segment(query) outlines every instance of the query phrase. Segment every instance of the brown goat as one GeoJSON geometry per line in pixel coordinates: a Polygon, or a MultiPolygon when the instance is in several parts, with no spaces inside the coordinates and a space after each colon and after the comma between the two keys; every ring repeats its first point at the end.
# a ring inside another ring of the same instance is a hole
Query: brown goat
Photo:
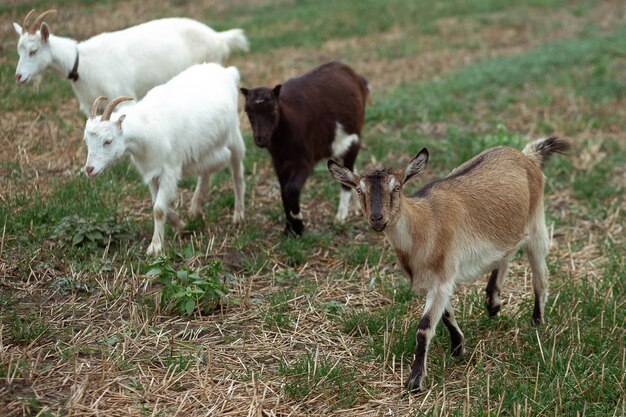
{"type": "Polygon", "coordinates": [[[449,330],[453,356],[460,355],[464,350],[464,336],[456,322],[450,300],[455,284],[462,282],[471,282],[487,271],[493,271],[487,289],[487,302],[490,315],[496,315],[500,308],[500,293],[510,259],[520,245],[528,256],[533,275],[532,281],[535,295],[533,318],[535,323],[541,323],[547,297],[548,273],[545,261],[549,248],[549,238],[544,218],[543,192],[544,180],[541,168],[546,160],[554,153],[561,153],[569,148],[568,142],[552,137],[527,144],[523,152],[507,147],[496,147],[487,150],[453,170],[447,177],[430,183],[410,198],[402,193],[404,184],[425,168],[429,153],[423,148],[402,172],[388,169],[366,172],[359,176],[331,160],[327,163],[331,174],[343,184],[356,189],[363,213],[374,231],[383,231],[396,252],[400,265],[411,280],[413,289],[426,291],[426,306],[416,334],[416,350],[411,372],[405,384],[406,389],[421,390],[426,371],[426,359],[428,347],[440,318],[449,330]]]}
{"type": "MultiPolygon", "coordinates": [[[[285,233],[300,235],[304,228],[300,206],[300,192],[306,180],[319,160],[331,157],[338,159],[348,168],[352,170],[360,147],[359,140],[364,121],[365,104],[368,93],[367,80],[356,73],[348,66],[339,62],[328,62],[299,77],[290,79],[272,88],[262,87],[253,89],[241,88],[240,90],[245,97],[245,109],[251,125],[256,146],[267,148],[271,155],[275,171],[279,180],[286,219],[285,233]]],[[[340,202],[335,221],[342,222],[347,218],[351,194],[351,190],[343,185],[340,195],[340,202]]]]}

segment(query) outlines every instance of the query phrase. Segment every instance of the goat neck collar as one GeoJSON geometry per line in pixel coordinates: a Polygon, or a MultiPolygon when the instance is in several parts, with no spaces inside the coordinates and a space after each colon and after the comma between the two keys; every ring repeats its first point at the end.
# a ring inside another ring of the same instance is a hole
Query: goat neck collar
{"type": "Polygon", "coordinates": [[[69,79],[75,82],[79,79],[78,69],[79,63],[79,57],[78,48],[76,51],[76,56],[74,64],[72,68],[67,77],[69,79]]]}

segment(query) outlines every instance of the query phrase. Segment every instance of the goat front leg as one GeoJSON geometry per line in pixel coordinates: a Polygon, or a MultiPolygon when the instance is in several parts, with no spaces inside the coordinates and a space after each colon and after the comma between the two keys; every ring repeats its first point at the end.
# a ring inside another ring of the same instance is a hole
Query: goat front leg
{"type": "Polygon", "coordinates": [[[177,182],[176,178],[171,178],[163,175],[159,180],[154,179],[150,182],[150,186],[154,201],[153,205],[154,225],[154,230],[151,243],[147,251],[147,256],[159,255],[162,251],[164,236],[165,217],[169,218],[175,227],[184,227],[177,214],[173,211],[171,211],[170,206],[175,199],[177,187],[177,182]]]}
{"type": "Polygon", "coordinates": [[[415,391],[421,391],[423,388],[423,382],[427,372],[427,353],[430,342],[435,332],[436,327],[445,310],[445,308],[449,303],[451,292],[448,288],[440,286],[428,290],[425,310],[416,333],[416,348],[414,361],[411,370],[410,374],[404,385],[406,390],[415,391]]]}
{"type": "Polygon", "coordinates": [[[310,172],[302,170],[294,174],[285,182],[281,181],[281,195],[285,213],[286,219],[285,235],[294,235],[299,236],[303,233],[304,227],[299,201],[302,188],[310,172]]]}
{"type": "Polygon", "coordinates": [[[492,271],[487,285],[485,290],[486,294],[486,304],[488,313],[490,317],[494,317],[500,312],[501,306],[501,293],[508,269],[509,262],[515,251],[508,254],[498,263],[497,268],[492,271]]]}

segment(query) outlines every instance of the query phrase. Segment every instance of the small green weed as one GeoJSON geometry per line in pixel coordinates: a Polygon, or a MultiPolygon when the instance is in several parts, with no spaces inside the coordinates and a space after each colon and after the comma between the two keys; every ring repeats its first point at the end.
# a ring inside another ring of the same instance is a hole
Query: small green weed
{"type": "Polygon", "coordinates": [[[174,306],[180,314],[191,315],[195,309],[206,314],[212,312],[226,295],[227,291],[221,279],[223,270],[221,261],[216,260],[197,270],[184,266],[176,270],[167,257],[161,256],[149,265],[148,275],[157,277],[158,281],[162,284],[161,305],[168,309],[174,306]]]}
{"type": "Polygon", "coordinates": [[[176,372],[182,372],[188,369],[191,363],[193,362],[194,358],[191,354],[187,355],[179,354],[180,355],[170,356],[166,357],[164,363],[167,368],[172,368],[176,372]]]}
{"type": "Polygon", "coordinates": [[[97,221],[93,218],[86,218],[76,215],[63,217],[53,229],[52,239],[60,241],[65,245],[75,247],[79,246],[96,247],[105,247],[109,244],[119,243],[130,238],[129,227],[125,220],[121,221],[115,218],[107,219],[103,221],[97,221]]]}
{"type": "Polygon", "coordinates": [[[73,293],[88,295],[92,293],[93,289],[86,282],[80,281],[75,278],[71,276],[59,276],[53,281],[53,286],[57,288],[60,294],[65,295],[73,293]]]}

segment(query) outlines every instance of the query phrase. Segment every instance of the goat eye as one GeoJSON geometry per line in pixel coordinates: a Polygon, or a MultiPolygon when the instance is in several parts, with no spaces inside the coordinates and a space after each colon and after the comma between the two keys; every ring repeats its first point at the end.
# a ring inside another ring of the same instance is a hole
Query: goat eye
{"type": "Polygon", "coordinates": [[[398,185],[396,185],[394,189],[395,192],[399,192],[401,187],[398,185]]]}
{"type": "Polygon", "coordinates": [[[31,56],[31,57],[35,55],[37,52],[37,50],[32,50],[29,52],[29,56],[31,56]]]}
{"type": "Polygon", "coordinates": [[[361,193],[362,195],[362,192],[360,188],[356,188],[356,193],[360,195],[361,193]]]}
{"type": "Polygon", "coordinates": [[[106,146],[110,145],[112,142],[112,140],[106,140],[103,145],[106,146]]]}

